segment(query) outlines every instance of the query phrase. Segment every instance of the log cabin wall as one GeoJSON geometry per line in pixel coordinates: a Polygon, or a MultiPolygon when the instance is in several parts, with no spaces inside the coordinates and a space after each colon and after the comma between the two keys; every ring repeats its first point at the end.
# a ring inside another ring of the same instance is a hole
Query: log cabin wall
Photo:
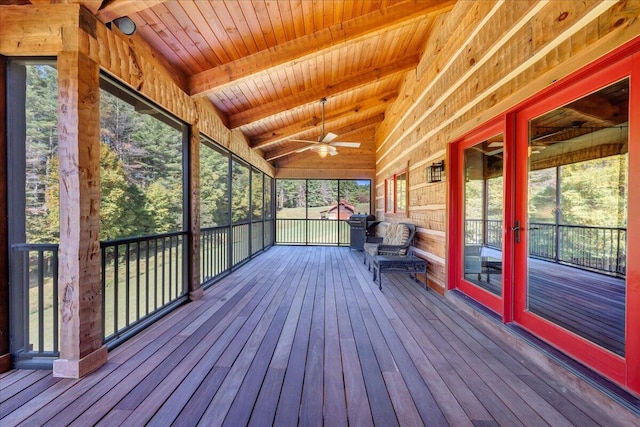
{"type": "Polygon", "coordinates": [[[442,182],[427,183],[426,173],[428,165],[444,159],[448,163],[448,144],[478,126],[516,106],[532,95],[639,35],[640,31],[640,5],[636,2],[618,2],[596,1],[582,2],[566,1],[552,2],[524,0],[511,2],[488,1],[476,2],[459,1],[448,15],[439,18],[416,71],[407,73],[396,102],[389,108],[376,136],[376,216],[395,222],[407,218],[418,226],[417,243],[418,253],[429,260],[429,285],[443,294],[446,288],[447,219],[447,170],[442,182]],[[384,181],[405,168],[408,172],[407,211],[403,214],[384,214],[384,181]]]}
{"type": "MultiPolygon", "coordinates": [[[[9,297],[8,264],[7,219],[7,156],[6,121],[6,105],[3,101],[0,105],[0,373],[10,370],[9,340],[9,297]]],[[[6,58],[0,54],[0,99],[6,99],[6,58]]]]}

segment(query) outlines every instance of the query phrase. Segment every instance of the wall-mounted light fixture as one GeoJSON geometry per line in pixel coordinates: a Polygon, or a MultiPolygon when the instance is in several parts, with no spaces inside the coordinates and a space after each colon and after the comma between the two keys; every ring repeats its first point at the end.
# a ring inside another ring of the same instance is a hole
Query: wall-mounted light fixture
{"type": "Polygon", "coordinates": [[[106,25],[110,30],[112,27],[114,25],[124,34],[128,36],[133,35],[136,31],[136,24],[132,19],[127,16],[122,16],[124,17],[117,18],[112,21],[107,23],[106,25]]]}
{"type": "Polygon", "coordinates": [[[444,175],[445,165],[444,160],[432,163],[432,165],[427,168],[427,181],[431,183],[432,182],[441,182],[444,175]]]}

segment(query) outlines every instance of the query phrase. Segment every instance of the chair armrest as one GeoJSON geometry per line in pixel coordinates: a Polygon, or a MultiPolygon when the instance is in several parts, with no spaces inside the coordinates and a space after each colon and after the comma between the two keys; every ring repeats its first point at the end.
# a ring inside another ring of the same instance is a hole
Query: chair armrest
{"type": "Polygon", "coordinates": [[[373,236],[369,237],[367,237],[366,240],[367,243],[382,243],[383,239],[383,237],[373,236]]]}

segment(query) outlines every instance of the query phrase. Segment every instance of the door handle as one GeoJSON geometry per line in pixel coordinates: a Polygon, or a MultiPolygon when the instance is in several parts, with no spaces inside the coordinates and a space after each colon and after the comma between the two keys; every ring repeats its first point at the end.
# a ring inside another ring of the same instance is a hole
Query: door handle
{"type": "Polygon", "coordinates": [[[516,243],[520,243],[520,233],[522,229],[520,226],[520,221],[516,220],[515,223],[515,225],[511,227],[511,230],[515,232],[514,234],[515,236],[515,241],[516,243]]]}

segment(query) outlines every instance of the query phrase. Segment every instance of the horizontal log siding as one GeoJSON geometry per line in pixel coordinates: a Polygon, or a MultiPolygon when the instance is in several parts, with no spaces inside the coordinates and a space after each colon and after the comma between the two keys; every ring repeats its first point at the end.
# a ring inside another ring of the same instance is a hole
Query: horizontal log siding
{"type": "MultiPolygon", "coordinates": [[[[514,1],[458,2],[453,10],[434,24],[434,31],[415,73],[407,73],[397,101],[390,107],[377,135],[376,214],[384,217],[384,181],[409,162],[409,182],[407,218],[424,231],[418,233],[416,247],[429,261],[430,285],[443,292],[446,286],[445,272],[447,168],[444,181],[437,183],[426,183],[426,169],[432,162],[446,159],[447,145],[455,139],[493,117],[503,113],[555,81],[566,76],[640,34],[639,5],[633,2],[514,1]]],[[[392,221],[400,220],[397,215],[387,216],[392,221]]]]}

